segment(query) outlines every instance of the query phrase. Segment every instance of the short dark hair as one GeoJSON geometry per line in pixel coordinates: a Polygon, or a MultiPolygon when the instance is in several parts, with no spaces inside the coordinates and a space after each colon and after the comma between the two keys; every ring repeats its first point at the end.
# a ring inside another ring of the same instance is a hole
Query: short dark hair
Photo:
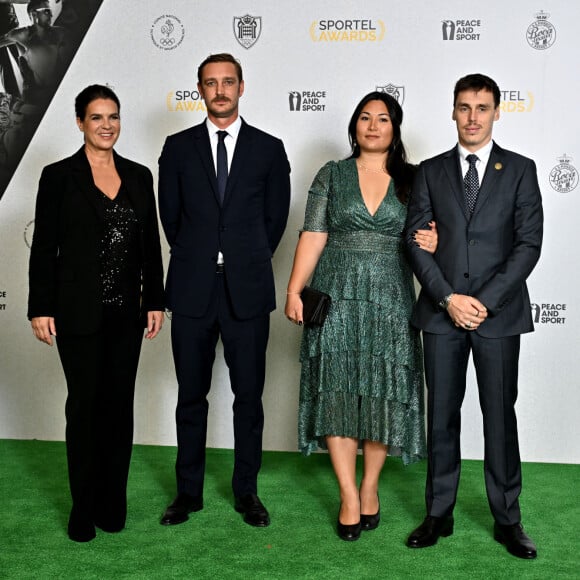
{"type": "Polygon", "coordinates": [[[198,81],[201,85],[202,80],[202,76],[203,68],[207,65],[211,63],[215,63],[224,62],[233,64],[236,70],[239,82],[242,82],[243,78],[243,74],[242,69],[240,62],[236,59],[229,53],[219,53],[217,54],[211,54],[199,65],[197,73],[198,81]]]}
{"type": "Polygon", "coordinates": [[[121,108],[119,99],[112,89],[104,85],[95,84],[85,87],[77,96],[75,100],[75,109],[76,117],[84,121],[88,105],[93,101],[97,99],[106,99],[114,101],[116,103],[119,113],[121,108]]]}
{"type": "Polygon", "coordinates": [[[479,73],[467,75],[459,79],[456,84],[454,90],[454,97],[453,106],[455,107],[458,94],[464,91],[474,91],[478,92],[482,90],[491,92],[493,94],[495,109],[499,106],[501,97],[500,90],[497,84],[494,80],[487,76],[479,73]]]}
{"type": "Polygon", "coordinates": [[[35,11],[40,8],[45,4],[49,4],[49,0],[30,0],[30,1],[27,6],[27,12],[30,16],[31,15],[33,11],[35,11]]]}
{"type": "Polygon", "coordinates": [[[407,201],[414,172],[412,166],[408,163],[405,148],[401,138],[401,126],[403,118],[403,111],[397,100],[388,93],[379,91],[373,91],[364,96],[356,107],[350,120],[348,127],[349,140],[351,147],[351,154],[349,158],[357,158],[360,154],[360,147],[356,139],[357,122],[365,106],[371,101],[379,100],[385,104],[390,118],[393,132],[393,137],[387,152],[387,170],[395,183],[397,197],[403,204],[407,201]]]}

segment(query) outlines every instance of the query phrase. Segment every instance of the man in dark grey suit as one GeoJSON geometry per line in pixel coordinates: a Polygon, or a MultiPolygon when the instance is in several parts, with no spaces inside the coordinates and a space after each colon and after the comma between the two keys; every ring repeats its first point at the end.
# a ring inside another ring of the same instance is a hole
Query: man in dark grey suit
{"type": "Polygon", "coordinates": [[[232,482],[236,510],[244,514],[244,522],[261,527],[269,525],[269,514],[257,495],[257,478],[261,463],[263,421],[262,394],[264,385],[266,349],[269,331],[269,314],[275,307],[275,290],[271,259],[285,229],[290,203],[290,168],[282,141],[248,125],[238,115],[238,102],[244,91],[241,65],[229,54],[215,54],[207,58],[198,68],[198,88],[208,110],[205,122],[167,138],[159,163],[159,197],[160,217],[171,251],[166,287],[167,306],[172,312],[172,346],[179,390],[176,414],[178,450],[176,468],[178,494],[161,519],[161,524],[170,525],[186,522],[189,513],[202,509],[208,400],[217,339],[221,337],[234,395],[233,405],[235,458],[232,482]]]}
{"type": "Polygon", "coordinates": [[[466,387],[466,373],[470,352],[473,356],[483,418],[485,446],[484,472],[489,505],[495,521],[493,536],[518,558],[536,558],[536,547],[523,530],[518,500],[521,489],[521,471],[515,410],[520,334],[534,331],[526,280],[539,259],[543,232],[543,211],[535,164],[532,160],[501,148],[492,141],[493,123],[499,119],[500,90],[493,80],[481,74],[471,74],[457,81],[454,92],[453,119],[456,123],[459,143],[452,150],[425,161],[419,167],[408,208],[407,243],[413,268],[422,288],[411,323],[423,331],[426,379],[428,391],[428,469],[426,487],[427,518],[407,539],[408,547],[421,548],[435,544],[440,536],[449,536],[453,531],[453,514],[460,474],[460,413],[466,387]],[[434,255],[421,251],[414,243],[414,232],[432,220],[436,220],[439,235],[438,246],[434,255]]]}

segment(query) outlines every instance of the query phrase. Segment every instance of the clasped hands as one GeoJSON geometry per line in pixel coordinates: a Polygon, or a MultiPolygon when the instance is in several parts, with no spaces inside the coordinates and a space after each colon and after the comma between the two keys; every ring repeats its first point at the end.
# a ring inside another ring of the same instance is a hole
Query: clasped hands
{"type": "Polygon", "coordinates": [[[470,331],[477,330],[482,323],[487,319],[488,312],[485,306],[475,297],[461,294],[454,293],[451,297],[447,309],[448,313],[456,327],[460,327],[470,331]]]}

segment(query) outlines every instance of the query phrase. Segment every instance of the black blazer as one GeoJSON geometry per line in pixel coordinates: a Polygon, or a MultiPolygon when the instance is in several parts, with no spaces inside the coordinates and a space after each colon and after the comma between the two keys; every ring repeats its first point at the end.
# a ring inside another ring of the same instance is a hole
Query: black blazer
{"type": "Polygon", "coordinates": [[[481,336],[495,338],[533,331],[533,324],[526,280],[539,259],[543,234],[543,215],[541,197],[534,161],[520,155],[503,149],[494,143],[473,214],[470,219],[466,208],[462,175],[457,147],[422,163],[418,169],[409,203],[406,230],[406,240],[413,269],[422,287],[412,319],[414,326],[431,333],[444,334],[454,328],[451,319],[437,304],[451,292],[474,296],[486,306],[489,312],[488,319],[476,330],[481,336]],[[413,242],[412,233],[433,219],[437,222],[439,238],[436,254],[432,255],[419,249],[413,242]]]}
{"type": "MultiPolygon", "coordinates": [[[[29,265],[29,294],[28,317],[54,316],[57,334],[86,334],[96,331],[101,323],[102,311],[101,304],[100,253],[103,224],[103,210],[83,147],[72,156],[45,167],[41,174],[36,204],[35,225],[29,265]]],[[[163,287],[163,272],[152,174],[146,167],[124,158],[114,152],[115,165],[140,224],[141,268],[141,293],[135,295],[128,307],[128,313],[144,317],[147,311],[164,310],[163,287]]]]}
{"type": "Polygon", "coordinates": [[[282,141],[242,122],[228,178],[223,207],[219,202],[216,175],[207,128],[205,122],[167,138],[159,162],[159,201],[160,217],[171,251],[166,286],[167,307],[178,314],[199,318],[206,312],[214,287],[217,256],[220,249],[224,256],[226,281],[234,313],[241,319],[248,319],[268,313],[276,308],[274,281],[271,259],[285,229],[290,205],[290,167],[282,141]]]}

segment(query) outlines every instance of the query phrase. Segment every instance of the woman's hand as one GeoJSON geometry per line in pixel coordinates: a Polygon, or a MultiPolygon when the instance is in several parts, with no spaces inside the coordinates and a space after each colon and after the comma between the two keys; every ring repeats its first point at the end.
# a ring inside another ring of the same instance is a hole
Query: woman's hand
{"type": "Polygon", "coordinates": [[[300,234],[295,254],[293,266],[288,285],[285,314],[288,319],[296,324],[303,325],[303,305],[300,296],[301,289],[306,285],[313,272],[326,245],[328,234],[325,232],[314,232],[304,231],[300,234]]]}
{"type": "Polygon", "coordinates": [[[54,317],[33,317],[31,320],[31,324],[33,332],[37,339],[51,346],[52,346],[52,336],[56,336],[56,331],[54,317]]]}
{"type": "Polygon", "coordinates": [[[302,301],[300,297],[300,293],[296,292],[288,292],[287,295],[285,310],[285,314],[288,319],[289,320],[301,326],[303,323],[303,306],[302,301]]]}
{"type": "Polygon", "coordinates": [[[145,336],[146,339],[151,339],[155,338],[160,331],[163,325],[164,315],[164,311],[148,311],[147,316],[147,332],[145,336]]]}
{"type": "Polygon", "coordinates": [[[438,242],[438,234],[435,220],[428,223],[430,229],[426,230],[417,230],[414,235],[414,239],[419,248],[428,252],[429,253],[434,254],[437,248],[438,242]]]}

